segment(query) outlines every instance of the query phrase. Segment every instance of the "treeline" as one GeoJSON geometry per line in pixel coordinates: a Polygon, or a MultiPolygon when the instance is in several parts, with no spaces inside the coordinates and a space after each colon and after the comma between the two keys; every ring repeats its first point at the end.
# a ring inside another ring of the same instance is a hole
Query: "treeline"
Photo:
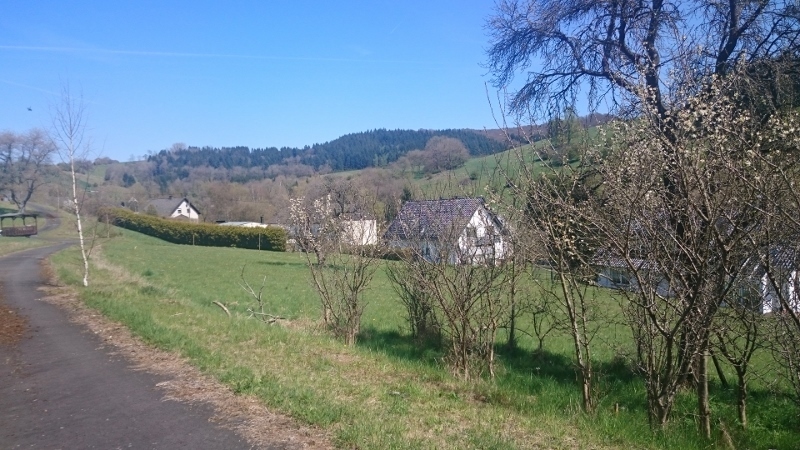
{"type": "MultiPolygon", "coordinates": [[[[425,148],[427,142],[434,136],[444,136],[460,140],[473,157],[497,153],[509,149],[507,144],[472,130],[395,130],[377,129],[371,131],[349,134],[332,141],[302,148],[250,148],[241,146],[235,147],[191,147],[162,151],[147,158],[152,164],[152,174],[163,182],[188,178],[192,168],[205,167],[230,170],[235,168],[254,169],[246,172],[254,177],[263,177],[271,166],[279,165],[307,167],[315,171],[338,171],[363,169],[369,167],[381,167],[393,162],[411,151],[425,148]]],[[[248,180],[235,180],[241,182],[248,180]]]]}

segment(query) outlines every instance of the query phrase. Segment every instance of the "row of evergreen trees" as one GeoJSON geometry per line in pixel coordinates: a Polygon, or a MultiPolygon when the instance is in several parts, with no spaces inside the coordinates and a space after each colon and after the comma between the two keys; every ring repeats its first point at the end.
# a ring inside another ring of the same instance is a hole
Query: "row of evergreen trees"
{"type": "Polygon", "coordinates": [[[393,162],[410,151],[424,148],[429,139],[435,136],[444,136],[459,139],[473,156],[494,154],[508,149],[508,145],[472,130],[395,130],[377,129],[372,131],[349,134],[332,141],[302,148],[258,148],[252,149],[243,146],[218,148],[210,147],[191,147],[175,150],[165,150],[150,156],[147,160],[155,163],[154,175],[170,179],[186,178],[189,172],[184,168],[206,166],[218,169],[247,168],[261,168],[265,170],[270,166],[290,162],[304,164],[318,169],[326,167],[334,171],[355,170],[373,166],[382,166],[393,162]]]}

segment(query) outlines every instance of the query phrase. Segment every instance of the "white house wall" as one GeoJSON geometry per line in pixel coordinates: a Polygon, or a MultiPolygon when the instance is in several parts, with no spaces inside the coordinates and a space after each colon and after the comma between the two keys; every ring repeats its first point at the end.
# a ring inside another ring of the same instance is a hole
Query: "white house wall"
{"type": "Polygon", "coordinates": [[[418,252],[421,256],[430,261],[437,262],[446,255],[449,263],[456,264],[467,262],[477,264],[505,259],[511,251],[503,233],[502,225],[496,223],[491,213],[484,208],[478,208],[473,214],[464,230],[461,230],[456,242],[457,248],[449,246],[445,248],[439,240],[422,239],[416,243],[412,240],[394,239],[388,242],[389,246],[395,248],[411,248],[418,252]],[[483,246],[476,245],[480,240],[489,237],[491,245],[483,246]],[[475,238],[469,237],[467,229],[475,229],[475,238]],[[490,233],[489,226],[494,227],[494,234],[490,233]]]}
{"type": "Polygon", "coordinates": [[[196,210],[192,208],[190,204],[187,200],[183,200],[180,204],[172,213],[171,218],[186,217],[191,220],[199,220],[199,216],[196,210]]]}
{"type": "MultiPolygon", "coordinates": [[[[762,306],[762,313],[779,312],[782,308],[779,297],[769,280],[766,274],[761,278],[762,306]]],[[[800,298],[797,292],[796,287],[799,281],[797,271],[792,271],[781,284],[782,294],[788,301],[792,310],[796,311],[800,311],[800,298]]]]}
{"type": "MultiPolygon", "coordinates": [[[[614,289],[622,289],[632,291],[637,291],[640,289],[638,281],[634,273],[626,268],[612,267],[602,267],[599,272],[597,277],[597,281],[598,286],[614,289]]],[[[668,297],[672,295],[669,286],[669,282],[662,276],[645,271],[641,271],[640,276],[647,278],[650,285],[655,287],[656,294],[663,297],[668,297]]]]}
{"type": "Polygon", "coordinates": [[[459,246],[461,253],[476,262],[503,260],[506,256],[506,243],[502,236],[501,231],[493,219],[489,212],[482,208],[478,208],[470,219],[468,226],[462,233],[459,239],[459,246]],[[482,239],[491,239],[491,246],[478,246],[477,243],[482,239]],[[474,239],[468,236],[467,231],[470,228],[474,229],[476,236],[474,239]],[[494,233],[490,233],[489,227],[492,227],[494,233]],[[496,241],[495,237],[500,237],[496,241]]]}
{"type": "Polygon", "coordinates": [[[350,243],[354,245],[376,245],[378,241],[377,224],[376,220],[351,220],[343,223],[342,239],[348,239],[350,243]]]}

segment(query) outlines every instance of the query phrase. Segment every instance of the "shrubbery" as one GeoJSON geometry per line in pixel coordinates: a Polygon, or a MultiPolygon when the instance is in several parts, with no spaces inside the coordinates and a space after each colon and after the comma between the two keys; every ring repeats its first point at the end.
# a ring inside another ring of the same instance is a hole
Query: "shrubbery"
{"type": "Polygon", "coordinates": [[[120,208],[108,208],[99,212],[97,216],[117,226],[159,238],[172,243],[205,246],[230,247],[278,251],[286,251],[287,232],[280,227],[256,228],[249,228],[222,226],[211,224],[197,224],[163,219],[143,214],[139,214],[120,208]]]}

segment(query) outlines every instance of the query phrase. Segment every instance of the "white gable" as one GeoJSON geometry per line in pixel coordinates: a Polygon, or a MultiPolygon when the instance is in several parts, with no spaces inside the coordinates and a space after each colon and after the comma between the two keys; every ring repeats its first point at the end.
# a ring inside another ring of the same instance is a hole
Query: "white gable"
{"type": "Polygon", "coordinates": [[[185,198],[181,202],[172,213],[170,217],[173,218],[181,217],[185,217],[191,220],[199,220],[199,215],[198,213],[185,198]]]}

